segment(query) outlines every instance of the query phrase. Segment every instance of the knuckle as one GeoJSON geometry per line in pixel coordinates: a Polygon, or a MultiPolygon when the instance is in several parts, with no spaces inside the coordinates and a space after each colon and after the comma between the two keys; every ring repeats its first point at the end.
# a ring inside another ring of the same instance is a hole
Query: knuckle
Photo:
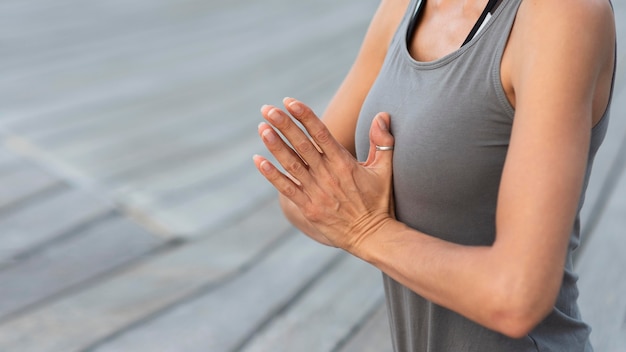
{"type": "Polygon", "coordinates": [[[296,149],[301,153],[304,154],[308,154],[313,150],[313,146],[310,141],[306,140],[302,140],[296,145],[296,149]]]}
{"type": "Polygon", "coordinates": [[[286,197],[290,198],[294,197],[297,193],[297,190],[295,185],[286,184],[283,189],[282,192],[286,197]]]}
{"type": "Polygon", "coordinates": [[[283,133],[288,133],[292,128],[294,126],[292,122],[289,120],[285,120],[285,121],[275,126],[283,133]]]}
{"type": "Polygon", "coordinates": [[[305,169],[304,165],[300,162],[298,161],[294,161],[292,162],[285,167],[288,171],[288,172],[295,176],[302,175],[305,170],[305,169]]]}
{"type": "Polygon", "coordinates": [[[307,206],[303,207],[302,212],[305,217],[306,218],[310,221],[312,222],[316,222],[320,220],[319,211],[313,204],[308,204],[307,206]]]}
{"type": "Polygon", "coordinates": [[[324,128],[319,129],[321,130],[316,131],[314,135],[314,139],[319,143],[324,144],[328,143],[331,139],[331,135],[328,129],[324,128]]]}
{"type": "Polygon", "coordinates": [[[340,173],[340,176],[333,174],[331,175],[330,176],[329,182],[332,186],[337,187],[339,187],[341,184],[341,180],[342,176],[340,173]]]}

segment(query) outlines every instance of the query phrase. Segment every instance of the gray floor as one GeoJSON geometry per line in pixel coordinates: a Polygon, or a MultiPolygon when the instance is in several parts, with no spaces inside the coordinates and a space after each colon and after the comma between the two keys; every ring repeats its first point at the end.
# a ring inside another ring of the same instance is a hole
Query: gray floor
{"type": "MultiPolygon", "coordinates": [[[[279,0],[256,2],[248,0],[210,1],[180,0],[87,2],[74,0],[0,2],[0,137],[4,143],[0,151],[0,351],[79,351],[391,351],[379,272],[337,251],[318,246],[297,233],[280,215],[273,191],[254,169],[250,156],[263,150],[255,132],[262,103],[279,103],[284,95],[296,96],[321,112],[352,62],[377,2],[313,0],[294,2],[279,0]]],[[[621,49],[611,127],[597,160],[584,211],[585,241],[577,259],[583,314],[594,327],[593,340],[597,351],[622,352],[626,343],[626,241],[624,237],[626,225],[626,123],[625,54],[621,40],[626,32],[626,4],[615,2],[621,49]]]]}

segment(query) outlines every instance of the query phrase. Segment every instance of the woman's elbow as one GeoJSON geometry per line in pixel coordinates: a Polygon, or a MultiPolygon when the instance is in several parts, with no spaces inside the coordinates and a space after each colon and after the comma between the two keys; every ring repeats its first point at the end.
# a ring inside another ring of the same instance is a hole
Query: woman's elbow
{"type": "Polygon", "coordinates": [[[508,288],[500,288],[492,301],[490,316],[493,324],[492,328],[502,334],[512,338],[522,338],[528,335],[553,309],[556,299],[556,293],[540,292],[528,293],[523,290],[508,288]]]}
{"type": "Polygon", "coordinates": [[[517,339],[522,338],[526,336],[538,325],[541,320],[527,315],[513,316],[520,313],[514,312],[508,314],[508,316],[500,318],[495,329],[500,333],[511,338],[517,339]]]}

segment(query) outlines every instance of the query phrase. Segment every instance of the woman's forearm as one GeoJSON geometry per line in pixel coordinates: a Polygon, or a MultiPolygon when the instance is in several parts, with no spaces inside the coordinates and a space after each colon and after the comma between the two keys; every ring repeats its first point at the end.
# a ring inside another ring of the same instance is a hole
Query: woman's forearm
{"type": "Polygon", "coordinates": [[[554,287],[537,288],[539,274],[535,275],[517,266],[519,256],[523,257],[525,253],[511,253],[496,246],[464,246],[441,240],[415,230],[390,218],[387,223],[350,251],[354,255],[370,263],[400,283],[434,303],[444,306],[486,327],[512,337],[523,337],[547,315],[554,304],[560,281],[556,279],[554,287]]]}

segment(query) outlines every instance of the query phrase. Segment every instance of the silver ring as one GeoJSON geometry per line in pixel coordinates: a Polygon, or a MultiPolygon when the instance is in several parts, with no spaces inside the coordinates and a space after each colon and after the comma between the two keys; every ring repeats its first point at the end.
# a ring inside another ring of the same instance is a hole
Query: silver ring
{"type": "Polygon", "coordinates": [[[394,146],[380,146],[376,145],[375,147],[376,151],[390,151],[394,150],[394,146]]]}

